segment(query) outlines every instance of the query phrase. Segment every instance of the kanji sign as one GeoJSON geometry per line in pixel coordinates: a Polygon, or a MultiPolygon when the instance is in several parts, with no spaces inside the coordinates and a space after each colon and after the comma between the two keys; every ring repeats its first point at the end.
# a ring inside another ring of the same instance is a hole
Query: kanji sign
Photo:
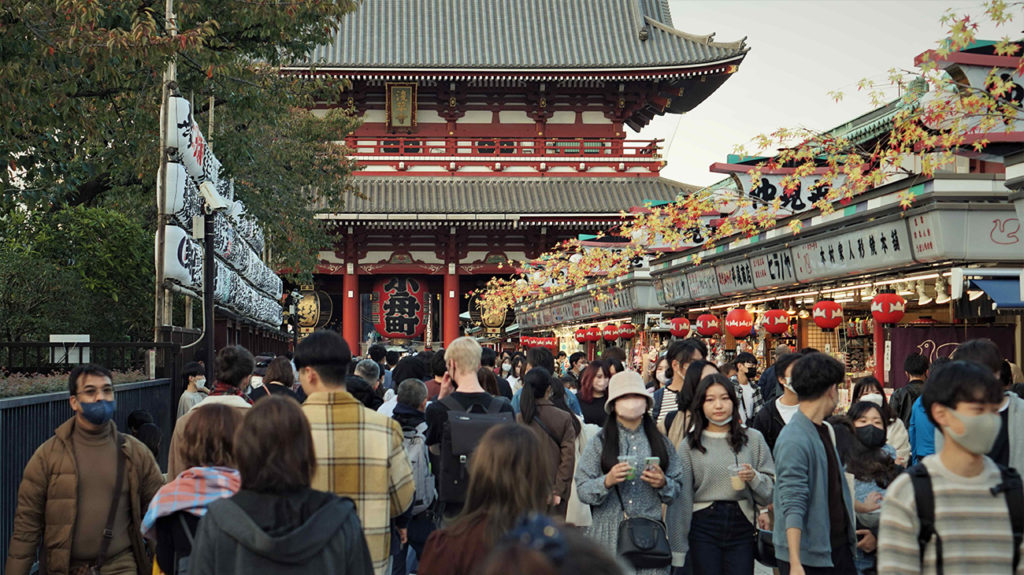
{"type": "Polygon", "coordinates": [[[375,327],[382,337],[395,339],[409,339],[421,337],[425,328],[425,311],[424,300],[426,296],[426,286],[418,279],[400,276],[383,279],[377,282],[374,291],[377,297],[375,320],[375,327]]]}

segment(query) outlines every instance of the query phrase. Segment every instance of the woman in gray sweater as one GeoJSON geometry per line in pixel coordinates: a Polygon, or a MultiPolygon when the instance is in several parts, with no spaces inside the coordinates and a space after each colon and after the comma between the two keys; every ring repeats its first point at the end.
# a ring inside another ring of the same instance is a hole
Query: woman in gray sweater
{"type": "Polygon", "coordinates": [[[751,575],[754,568],[754,535],[758,512],[756,505],[771,505],[775,471],[772,455],[763,437],[758,431],[746,428],[741,425],[735,388],[725,376],[715,374],[703,378],[697,387],[692,405],[693,426],[679,448],[682,467],[692,472],[692,516],[686,510],[669,518],[670,535],[676,538],[685,537],[688,525],[689,554],[687,562],[694,574],[751,575]]]}

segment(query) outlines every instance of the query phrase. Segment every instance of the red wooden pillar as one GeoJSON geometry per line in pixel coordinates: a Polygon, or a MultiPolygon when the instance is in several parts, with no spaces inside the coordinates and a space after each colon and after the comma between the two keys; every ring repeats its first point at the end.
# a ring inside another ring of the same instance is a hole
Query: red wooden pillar
{"type": "Polygon", "coordinates": [[[460,296],[459,289],[459,276],[456,270],[455,264],[448,264],[447,272],[444,277],[442,304],[443,314],[442,322],[443,330],[443,340],[446,348],[454,339],[459,337],[460,333],[459,326],[459,300],[460,296]]]}
{"type": "Polygon", "coordinates": [[[342,326],[343,336],[349,346],[353,356],[360,354],[360,325],[358,275],[354,264],[348,263],[346,273],[343,277],[343,289],[342,326]]]}
{"type": "Polygon", "coordinates": [[[884,367],[885,343],[884,325],[880,322],[874,320],[873,325],[873,336],[875,364],[874,371],[875,378],[885,386],[885,371],[884,367]]]}

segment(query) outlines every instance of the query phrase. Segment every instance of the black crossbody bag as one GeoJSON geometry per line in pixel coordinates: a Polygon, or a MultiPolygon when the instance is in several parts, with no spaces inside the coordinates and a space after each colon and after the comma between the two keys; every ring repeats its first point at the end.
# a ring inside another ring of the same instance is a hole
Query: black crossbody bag
{"type": "Polygon", "coordinates": [[[624,517],[618,528],[617,554],[630,563],[635,569],[665,568],[672,564],[672,555],[667,536],[666,528],[663,522],[640,517],[629,517],[625,510],[618,485],[615,485],[615,491],[624,517]]]}

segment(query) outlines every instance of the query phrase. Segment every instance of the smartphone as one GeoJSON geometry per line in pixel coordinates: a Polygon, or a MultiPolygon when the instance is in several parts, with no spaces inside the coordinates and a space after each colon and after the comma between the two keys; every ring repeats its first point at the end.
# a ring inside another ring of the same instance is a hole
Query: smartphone
{"type": "Polygon", "coordinates": [[[660,461],[660,457],[647,457],[645,460],[645,470],[650,470],[659,465],[660,461]]]}

